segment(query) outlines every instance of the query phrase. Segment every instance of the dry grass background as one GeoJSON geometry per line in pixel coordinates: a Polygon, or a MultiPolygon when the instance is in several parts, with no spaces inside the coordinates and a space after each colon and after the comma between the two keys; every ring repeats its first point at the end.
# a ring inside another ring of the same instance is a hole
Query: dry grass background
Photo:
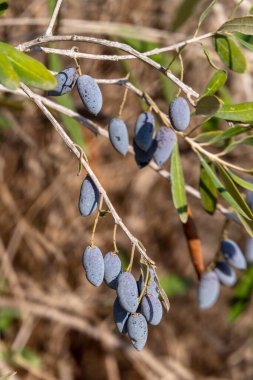
{"type": "MultiPolygon", "coordinates": [[[[194,284],[185,294],[171,298],[171,309],[158,327],[150,329],[147,347],[139,354],[130,346],[128,340],[117,335],[112,319],[112,306],[115,294],[104,286],[96,290],[86,281],[81,264],[82,251],[89,242],[94,216],[84,219],[79,216],[77,204],[82,177],[77,176],[77,162],[45,118],[30,102],[15,97],[17,109],[1,106],[1,114],[11,121],[11,130],[0,130],[0,216],[1,286],[0,309],[17,308],[22,315],[1,335],[0,350],[0,374],[4,374],[13,368],[18,372],[12,379],[107,380],[134,379],[189,380],[201,379],[253,380],[252,323],[252,304],[234,326],[228,323],[228,309],[233,291],[224,289],[216,305],[206,312],[199,312],[196,303],[196,279],[189,257],[183,231],[171,202],[170,184],[147,167],[139,172],[132,157],[121,158],[103,137],[95,137],[83,127],[83,135],[87,144],[91,166],[107,191],[114,205],[127,226],[146,246],[150,255],[157,263],[159,276],[171,273],[190,278],[194,284]],[[35,366],[16,353],[27,347],[41,359],[41,366],[35,366]]],[[[85,1],[65,0],[62,8],[61,19],[77,19],[98,21],[131,23],[167,31],[180,0],[135,1],[131,0],[85,1]]],[[[214,218],[203,213],[197,200],[189,198],[201,239],[206,262],[212,258],[217,249],[224,218],[216,212],[214,218]]],[[[191,47],[184,53],[186,81],[200,92],[211,72],[199,48],[191,47]]],[[[138,81],[156,100],[165,111],[168,104],[163,96],[158,75],[141,63],[131,62],[130,67],[138,81]]],[[[12,0],[7,17],[48,18],[47,1],[26,1],[19,2],[12,0]]],[[[121,63],[82,61],[82,70],[97,78],[115,78],[125,74],[121,63]]],[[[44,26],[16,26],[2,27],[0,22],[0,38],[15,44],[32,38],[43,32],[44,26]]],[[[117,114],[123,89],[112,86],[103,86],[104,108],[97,121],[106,128],[109,116],[117,114]]],[[[235,101],[252,100],[252,65],[249,65],[249,73],[242,76],[231,74],[229,85],[235,101]]],[[[197,186],[199,168],[196,159],[184,142],[181,146],[185,176],[188,183],[197,186]]],[[[112,236],[113,222],[109,216],[101,220],[96,235],[96,243],[104,253],[112,248],[112,236]]],[[[223,21],[234,4],[231,0],[219,2],[203,28],[203,32],[212,30],[223,21]]],[[[192,35],[198,18],[208,1],[200,1],[186,26],[173,36],[168,33],[168,41],[180,40],[192,35]]],[[[135,96],[130,94],[123,116],[132,130],[140,106],[135,96]]],[[[131,249],[128,238],[118,231],[118,246],[127,256],[131,249]]],[[[231,226],[230,233],[243,246],[245,236],[239,226],[231,226]]],[[[229,160],[242,163],[249,158],[244,156],[251,151],[231,153],[229,160]]],[[[103,47],[87,46],[88,52],[109,52],[103,47]]],[[[81,104],[75,92],[74,99],[79,112],[84,113],[81,104]]],[[[0,96],[0,102],[15,99],[11,96],[0,96]]],[[[138,276],[139,265],[137,255],[134,272],[138,276]]],[[[74,21],[68,32],[75,32],[74,21]]],[[[70,66],[71,60],[64,59],[65,64],[70,66]]]]}

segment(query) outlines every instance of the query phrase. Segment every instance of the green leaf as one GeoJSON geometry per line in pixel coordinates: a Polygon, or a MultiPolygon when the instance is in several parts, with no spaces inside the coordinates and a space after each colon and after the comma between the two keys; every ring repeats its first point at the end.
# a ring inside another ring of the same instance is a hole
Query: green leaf
{"type": "Polygon", "coordinates": [[[253,192],[253,183],[245,180],[238,176],[233,172],[232,171],[227,169],[227,171],[234,181],[235,182],[242,187],[253,192]]]}
{"type": "Polygon", "coordinates": [[[219,29],[218,31],[229,33],[238,32],[248,35],[253,35],[253,16],[248,15],[250,16],[247,16],[236,18],[229,20],[222,25],[219,29]]]}
{"type": "Polygon", "coordinates": [[[240,214],[236,212],[236,214],[239,220],[244,227],[247,233],[252,237],[253,237],[253,221],[246,219],[240,214]]]}
{"type": "Polygon", "coordinates": [[[208,83],[204,91],[204,94],[202,95],[212,95],[218,91],[221,87],[223,87],[227,79],[227,75],[226,71],[222,70],[219,70],[215,72],[211,79],[208,83]]]}
{"type": "Polygon", "coordinates": [[[0,16],[2,16],[8,8],[8,4],[7,1],[4,0],[0,0],[0,16]]]}
{"type": "MultiPolygon", "coordinates": [[[[204,167],[201,167],[199,184],[199,188],[201,197],[201,202],[202,206],[207,213],[212,214],[214,213],[216,209],[217,199],[217,190],[204,167]]],[[[214,170],[213,164],[211,163],[207,165],[211,166],[211,170],[214,170]]]]}
{"type": "Polygon", "coordinates": [[[215,49],[223,63],[230,69],[238,73],[243,73],[247,70],[246,60],[242,52],[238,46],[234,41],[232,38],[216,34],[214,38],[215,49]]]}
{"type": "Polygon", "coordinates": [[[180,218],[183,223],[186,223],[188,218],[187,207],[187,203],[184,178],[180,158],[178,143],[176,142],[174,146],[171,158],[171,183],[172,197],[174,205],[178,212],[180,218]]]}
{"type": "Polygon", "coordinates": [[[238,146],[242,144],[253,145],[253,136],[247,136],[239,140],[234,141],[225,148],[220,155],[224,155],[230,152],[236,148],[238,146]]]}
{"type": "Polygon", "coordinates": [[[0,42],[0,51],[5,54],[8,58],[21,81],[31,86],[47,90],[55,88],[57,82],[55,78],[47,69],[42,63],[34,59],[22,52],[17,50],[12,46],[3,42],[0,42]]]}
{"type": "Polygon", "coordinates": [[[176,296],[185,294],[191,286],[191,282],[187,279],[176,275],[168,274],[169,275],[159,277],[159,281],[161,286],[164,290],[168,297],[176,296]]]}
{"type": "Polygon", "coordinates": [[[229,192],[224,186],[222,182],[221,182],[205,160],[198,152],[196,152],[199,158],[202,165],[206,171],[217,190],[221,195],[228,203],[239,216],[240,214],[245,217],[248,218],[248,216],[229,192]]]}
{"type": "Polygon", "coordinates": [[[219,139],[219,136],[221,136],[223,132],[219,130],[220,131],[210,131],[201,133],[194,138],[195,141],[202,143],[206,143],[206,142],[210,143],[212,140],[216,138],[219,139]]]}
{"type": "Polygon", "coordinates": [[[181,4],[177,11],[176,16],[173,22],[172,26],[172,30],[174,31],[184,24],[191,15],[193,13],[194,9],[198,3],[198,0],[183,0],[181,3],[181,4]]]}
{"type": "Polygon", "coordinates": [[[57,0],[48,0],[48,8],[50,16],[52,15],[57,2],[57,0]]]}
{"type": "Polygon", "coordinates": [[[229,311],[229,318],[231,322],[234,322],[242,313],[250,303],[251,298],[253,293],[253,266],[250,266],[244,273],[243,275],[237,284],[234,290],[234,295],[232,300],[232,304],[229,311]]]}
{"type": "Polygon", "coordinates": [[[12,65],[5,54],[3,54],[0,50],[0,83],[4,85],[7,88],[12,90],[16,90],[19,86],[19,82],[20,82],[19,78],[14,69],[12,65]]]}
{"type": "Polygon", "coordinates": [[[226,190],[229,191],[230,194],[239,206],[242,211],[243,211],[242,215],[248,219],[253,221],[253,215],[251,210],[245,200],[236,186],[235,183],[232,178],[224,167],[217,163],[216,164],[217,168],[218,166],[219,173],[225,186],[226,186],[226,190]]]}
{"type": "Polygon", "coordinates": [[[236,32],[235,36],[241,45],[242,45],[246,48],[251,51],[253,51],[253,44],[248,42],[243,39],[243,36],[237,33],[236,32]]]}
{"type": "Polygon", "coordinates": [[[196,36],[198,32],[201,25],[208,15],[217,1],[218,0],[213,0],[205,10],[204,10],[200,16],[196,32],[195,33],[196,36]]]}
{"type": "Polygon", "coordinates": [[[231,104],[222,104],[222,105],[216,115],[217,118],[233,121],[248,122],[252,122],[253,118],[253,102],[245,102],[247,103],[231,104]]]}
{"type": "Polygon", "coordinates": [[[230,139],[230,138],[238,135],[244,133],[248,132],[248,129],[244,127],[238,126],[233,126],[227,129],[228,130],[223,131],[215,136],[209,140],[209,144],[215,144],[216,142],[220,142],[224,140],[230,139]]]}
{"type": "Polygon", "coordinates": [[[219,109],[220,109],[221,105],[220,101],[219,100],[216,96],[210,95],[206,95],[208,96],[201,97],[196,106],[195,114],[197,115],[210,116],[216,114],[219,109]]]}

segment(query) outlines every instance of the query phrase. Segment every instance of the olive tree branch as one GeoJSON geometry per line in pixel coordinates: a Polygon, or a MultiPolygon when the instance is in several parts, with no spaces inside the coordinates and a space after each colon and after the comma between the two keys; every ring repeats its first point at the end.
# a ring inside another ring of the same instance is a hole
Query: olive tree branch
{"type": "MultiPolygon", "coordinates": [[[[94,134],[109,139],[108,132],[106,130],[96,123],[76,112],[56,103],[49,99],[36,94],[36,98],[40,100],[41,103],[50,108],[56,111],[72,118],[80,122],[94,134]]],[[[169,171],[159,168],[155,163],[151,161],[148,166],[158,173],[159,175],[167,180],[170,180],[171,176],[169,171]]],[[[220,204],[217,204],[217,208],[221,214],[222,214],[227,218],[234,221],[233,214],[226,208],[220,204]]],[[[193,196],[198,199],[201,199],[200,192],[191,186],[187,184],[185,187],[188,194],[193,196]]],[[[124,79],[113,79],[111,80],[98,80],[99,83],[119,84],[124,85],[128,85],[124,79]]],[[[25,96],[27,95],[21,90],[7,90],[4,86],[0,85],[0,91],[5,91],[11,92],[18,95],[25,96]]],[[[128,150],[131,154],[135,154],[132,146],[129,146],[128,150]]],[[[129,89],[135,88],[129,81],[129,89]]],[[[136,93],[139,93],[139,96],[144,93],[137,89],[136,93]]],[[[80,152],[78,152],[80,158],[80,152]]]]}
{"type": "Polygon", "coordinates": [[[51,18],[49,24],[45,33],[45,36],[52,36],[53,32],[53,29],[55,25],[57,17],[59,13],[61,5],[63,0],[57,0],[57,2],[56,4],[51,18]]]}
{"type": "MultiPolygon", "coordinates": [[[[77,52],[72,49],[63,49],[43,47],[40,46],[39,49],[47,54],[55,53],[54,54],[65,56],[72,58],[90,59],[95,60],[119,61],[124,60],[128,60],[137,59],[137,57],[132,55],[123,55],[115,54],[117,55],[95,54],[77,52]]],[[[193,43],[196,43],[204,39],[212,37],[215,33],[208,33],[198,37],[192,38],[172,45],[160,48],[156,48],[152,50],[148,51],[142,53],[142,55],[147,56],[147,57],[171,51],[174,51],[193,43]]],[[[27,52],[32,50],[32,47],[30,47],[25,49],[27,52]]],[[[18,47],[22,46],[22,44],[18,47]]]]}
{"type": "Polygon", "coordinates": [[[48,109],[43,103],[40,97],[29,89],[25,84],[21,84],[21,88],[25,93],[39,108],[51,123],[57,132],[61,137],[65,143],[76,156],[80,161],[82,165],[85,169],[93,181],[98,190],[103,198],[107,206],[110,211],[115,223],[119,225],[128,237],[132,244],[136,246],[137,249],[145,260],[151,265],[155,264],[153,260],[149,257],[139,242],[137,238],[133,236],[126,226],[122,221],[111,202],[105,190],[101,184],[93,171],[78,149],[75,144],[67,134],[59,123],[48,109]]]}
{"type": "Polygon", "coordinates": [[[134,56],[160,72],[167,77],[181,89],[187,96],[190,102],[194,103],[190,97],[199,98],[199,94],[190,87],[177,78],[172,72],[153,60],[141,53],[126,44],[99,38],[83,36],[73,35],[67,35],[65,36],[42,36],[35,39],[31,41],[26,42],[18,46],[17,48],[22,51],[26,51],[27,49],[38,45],[42,43],[54,42],[59,41],[67,41],[84,42],[98,44],[104,46],[121,50],[126,52],[134,56]]]}

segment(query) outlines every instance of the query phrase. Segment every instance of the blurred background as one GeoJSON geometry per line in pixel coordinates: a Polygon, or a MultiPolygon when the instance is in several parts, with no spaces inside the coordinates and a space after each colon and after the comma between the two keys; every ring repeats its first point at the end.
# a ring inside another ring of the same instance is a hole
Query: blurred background
{"type": "MultiPolygon", "coordinates": [[[[252,344],[253,312],[251,296],[253,277],[251,267],[244,273],[238,273],[239,283],[232,289],[223,287],[217,305],[206,311],[199,311],[196,299],[197,279],[190,258],[182,227],[171,200],[170,183],[149,168],[139,170],[132,155],[122,158],[104,137],[95,136],[78,122],[54,113],[71,136],[87,152],[91,166],[103,185],[117,211],[129,229],[145,246],[150,257],[156,261],[159,276],[171,303],[171,308],[158,327],[150,327],[147,347],[139,353],[133,349],[127,338],[118,336],[112,318],[112,307],[116,293],[103,285],[98,290],[87,282],[81,264],[82,253],[89,241],[95,216],[81,218],[78,211],[79,188],[85,173],[77,177],[78,163],[48,121],[32,103],[20,96],[0,92],[0,255],[1,261],[0,284],[0,376],[16,370],[11,379],[22,380],[42,379],[49,380],[125,380],[132,379],[191,380],[196,379],[253,380],[253,348],[252,344]]],[[[200,16],[211,0],[138,0],[77,1],[63,0],[56,34],[93,35],[125,42],[142,51],[184,40],[193,36],[200,16]]],[[[82,71],[96,78],[122,78],[130,71],[132,82],[153,97],[164,113],[177,90],[171,82],[137,60],[112,62],[85,59],[80,61],[82,71]]],[[[44,33],[55,1],[9,1],[9,9],[0,20],[0,39],[16,45],[34,38],[44,33]]],[[[188,196],[203,248],[205,264],[212,260],[218,248],[225,218],[217,211],[212,217],[204,212],[198,199],[188,196]]],[[[185,82],[201,93],[213,73],[199,44],[192,44],[183,51],[185,82]]],[[[239,102],[252,100],[252,53],[247,50],[248,72],[242,75],[229,72],[229,79],[220,96],[239,102]]],[[[110,118],[117,115],[124,91],[121,86],[101,85],[104,101],[103,110],[95,121],[105,129],[110,118]]],[[[200,34],[216,30],[230,15],[238,0],[218,1],[201,27],[200,34]]],[[[197,159],[185,142],[179,141],[186,183],[198,189],[199,165],[197,159]]],[[[104,253],[112,249],[113,221],[109,215],[100,220],[94,241],[104,253]]],[[[145,105],[130,92],[122,115],[132,136],[135,120],[145,105]]],[[[54,71],[74,65],[73,59],[33,52],[34,56],[54,71]]],[[[118,228],[117,242],[124,267],[129,263],[131,245],[125,234],[118,228]]],[[[71,94],[54,100],[87,116],[75,89],[71,94]]],[[[241,165],[252,163],[252,151],[248,147],[231,152],[227,159],[241,165]]],[[[237,224],[229,223],[229,235],[244,249],[247,234],[237,224]]],[[[112,50],[97,45],[79,44],[81,52],[112,54],[112,50]]],[[[174,56],[171,52],[154,58],[166,66],[174,56]]],[[[252,3],[245,0],[235,14],[247,14],[252,3]]],[[[220,62],[212,49],[212,40],[205,40],[204,44],[209,47],[214,61],[220,62]]],[[[139,278],[139,257],[136,253],[133,274],[139,278]]],[[[180,71],[180,63],[176,59],[172,69],[177,76],[180,71]]],[[[71,43],[58,43],[55,47],[72,48],[71,43]]]]}

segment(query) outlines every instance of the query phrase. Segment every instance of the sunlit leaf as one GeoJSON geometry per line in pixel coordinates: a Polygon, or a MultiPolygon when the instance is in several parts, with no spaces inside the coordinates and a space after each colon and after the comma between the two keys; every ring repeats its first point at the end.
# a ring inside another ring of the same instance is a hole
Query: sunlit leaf
{"type": "Polygon", "coordinates": [[[216,114],[216,117],[222,119],[233,121],[247,122],[251,122],[253,119],[253,102],[245,102],[247,103],[231,104],[222,104],[220,108],[216,114]]]}
{"type": "Polygon", "coordinates": [[[0,83],[7,88],[12,90],[16,90],[19,86],[19,82],[20,82],[19,78],[14,69],[7,56],[0,51],[0,83]]]}
{"type": "Polygon", "coordinates": [[[242,187],[253,192],[253,183],[245,180],[237,175],[233,172],[232,171],[227,169],[227,170],[229,174],[232,178],[234,181],[235,182],[242,187]]]}
{"type": "Polygon", "coordinates": [[[216,93],[221,87],[223,87],[227,79],[227,75],[226,71],[222,70],[217,70],[214,74],[211,79],[208,83],[204,91],[203,95],[212,95],[216,93]]]}
{"type": "Polygon", "coordinates": [[[183,223],[187,222],[188,217],[187,210],[187,202],[185,189],[185,185],[182,167],[180,159],[178,144],[177,141],[174,146],[171,158],[171,183],[172,197],[174,205],[178,212],[180,218],[183,223]]]}
{"type": "Polygon", "coordinates": [[[243,73],[247,70],[246,60],[242,52],[238,46],[232,38],[217,34],[214,38],[215,49],[223,63],[230,69],[238,73],[243,73]]]}
{"type": "Polygon", "coordinates": [[[42,63],[34,59],[22,52],[17,50],[12,46],[3,42],[0,42],[0,49],[8,58],[21,81],[29,85],[43,89],[49,90],[54,88],[57,82],[55,78],[47,69],[42,63]]]}

